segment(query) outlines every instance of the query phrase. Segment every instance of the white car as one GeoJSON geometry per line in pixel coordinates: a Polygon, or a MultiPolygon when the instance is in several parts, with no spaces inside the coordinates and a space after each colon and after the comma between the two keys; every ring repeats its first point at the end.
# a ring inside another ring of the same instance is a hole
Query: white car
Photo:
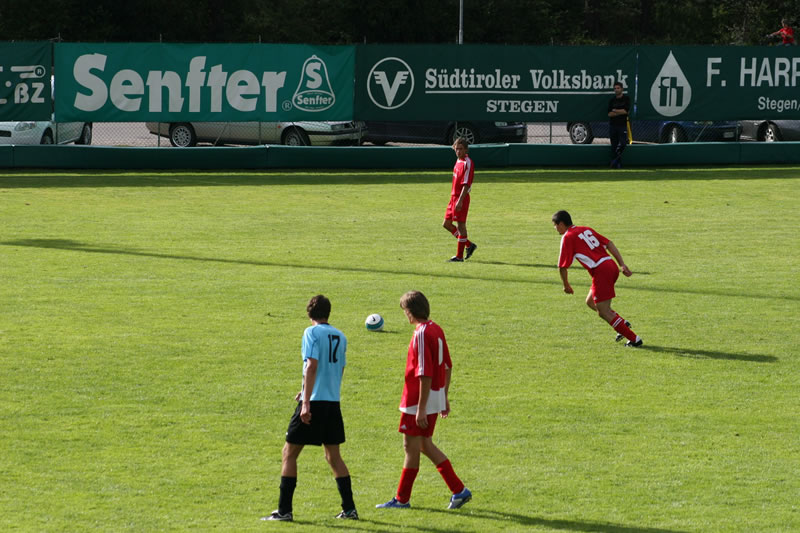
{"type": "Polygon", "coordinates": [[[68,122],[58,123],[50,121],[13,121],[11,122],[0,122],[0,144],[6,145],[10,144],[19,145],[46,144],[64,144],[72,142],[76,144],[89,145],[92,140],[92,123],[68,122]]]}
{"type": "Polygon", "coordinates": [[[145,123],[151,134],[169,138],[171,145],[177,147],[195,147],[198,143],[255,145],[268,144],[280,144],[294,146],[327,145],[360,145],[366,133],[364,122],[219,122],[145,123]]]}

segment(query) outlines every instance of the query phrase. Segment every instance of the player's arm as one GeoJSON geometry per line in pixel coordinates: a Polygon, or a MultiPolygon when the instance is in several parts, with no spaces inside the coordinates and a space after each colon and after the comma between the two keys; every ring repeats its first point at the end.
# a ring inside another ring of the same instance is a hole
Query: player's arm
{"type": "Polygon", "coordinates": [[[619,251],[612,241],[609,241],[606,246],[606,248],[610,254],[614,257],[618,264],[623,274],[628,277],[632,276],[632,271],[628,268],[623,259],[619,251]]]}
{"type": "Polygon", "coordinates": [[[422,429],[424,429],[428,427],[426,408],[431,388],[432,378],[427,376],[419,376],[420,382],[419,400],[417,408],[416,419],[417,426],[422,429]]]}
{"type": "Polygon", "coordinates": [[[446,366],[445,373],[445,384],[444,388],[445,394],[445,410],[441,412],[442,418],[446,418],[449,414],[450,410],[449,393],[449,389],[451,377],[452,369],[448,366],[446,366]]]}
{"type": "Polygon", "coordinates": [[[310,424],[311,418],[310,403],[310,399],[315,382],[318,363],[317,359],[308,358],[306,371],[303,380],[303,394],[301,412],[300,417],[302,422],[306,424],[310,424]]]}
{"type": "Polygon", "coordinates": [[[559,267],[559,272],[564,288],[564,292],[568,294],[573,294],[574,292],[568,280],[568,271],[569,267],[559,267]]]}

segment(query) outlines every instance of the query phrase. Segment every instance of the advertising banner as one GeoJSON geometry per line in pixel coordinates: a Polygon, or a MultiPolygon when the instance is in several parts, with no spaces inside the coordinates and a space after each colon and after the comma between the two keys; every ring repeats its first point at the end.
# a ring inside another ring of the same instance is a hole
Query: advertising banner
{"type": "Polygon", "coordinates": [[[51,119],[52,111],[52,91],[50,71],[53,63],[52,52],[52,44],[48,42],[12,42],[8,43],[0,43],[0,121],[47,121],[51,119]]]}
{"type": "Polygon", "coordinates": [[[360,120],[463,120],[514,121],[607,120],[607,104],[613,93],[613,82],[620,81],[631,96],[635,78],[635,47],[564,47],[465,45],[359,45],[356,64],[355,113],[360,120]]]}
{"type": "Polygon", "coordinates": [[[259,44],[80,43],[56,43],[55,48],[55,66],[58,88],[55,110],[58,121],[157,121],[162,122],[348,120],[353,119],[353,90],[355,47],[259,44]]]}
{"type": "Polygon", "coordinates": [[[800,47],[727,47],[693,46],[675,47],[643,46],[638,48],[639,57],[637,118],[659,120],[671,119],[710,120],[778,119],[800,119],[800,47]]]}

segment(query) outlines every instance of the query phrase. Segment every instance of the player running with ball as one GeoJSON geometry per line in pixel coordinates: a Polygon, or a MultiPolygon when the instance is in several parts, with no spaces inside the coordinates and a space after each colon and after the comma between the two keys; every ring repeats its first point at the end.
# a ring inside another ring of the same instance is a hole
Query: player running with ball
{"type": "Polygon", "coordinates": [[[625,263],[619,251],[612,241],[601,235],[590,227],[573,225],[570,213],[561,209],[553,215],[552,221],[557,232],[562,235],[558,265],[565,292],[570,295],[574,292],[568,280],[568,269],[575,258],[591,273],[592,285],[586,300],[586,304],[617,331],[616,341],[627,338],[626,347],[637,347],[643,344],[643,340],[630,329],[630,323],[625,320],[611,308],[611,301],[615,296],[614,286],[621,270],[624,275],[630,277],[632,273],[625,263]],[[611,255],[617,261],[618,265],[613,262],[611,255]]]}

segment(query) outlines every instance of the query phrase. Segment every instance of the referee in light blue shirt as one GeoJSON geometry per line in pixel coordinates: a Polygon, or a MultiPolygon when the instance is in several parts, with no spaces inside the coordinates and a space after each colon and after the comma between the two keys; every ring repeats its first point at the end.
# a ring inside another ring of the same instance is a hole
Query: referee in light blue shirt
{"type": "Polygon", "coordinates": [[[328,323],[331,307],[330,301],[324,295],[318,295],[310,299],[307,308],[308,317],[313,324],[304,331],[302,345],[303,367],[302,391],[294,398],[298,403],[288,427],[283,453],[279,504],[278,509],[262,520],[293,521],[292,502],[297,480],[297,459],[305,445],[324,446],[326,458],[333,472],[341,498],[342,511],[335,517],[343,519],[359,519],[353,500],[349,471],[340,454],[339,445],[345,441],[344,426],[340,408],[340,393],[342,377],[346,361],[347,340],[343,333],[328,323]]]}

